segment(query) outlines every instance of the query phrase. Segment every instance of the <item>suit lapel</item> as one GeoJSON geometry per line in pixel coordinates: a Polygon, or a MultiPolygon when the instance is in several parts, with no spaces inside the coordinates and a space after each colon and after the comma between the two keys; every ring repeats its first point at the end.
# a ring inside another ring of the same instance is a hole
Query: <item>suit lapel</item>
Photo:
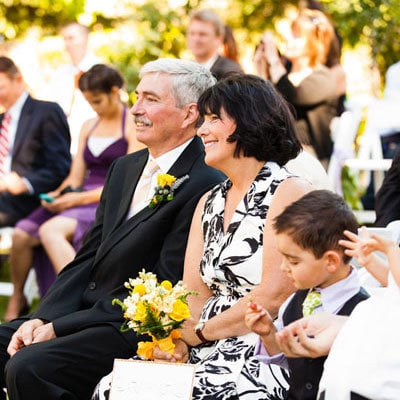
{"type": "Polygon", "coordinates": [[[29,126],[31,122],[33,107],[33,99],[29,96],[28,96],[22,108],[20,116],[18,123],[15,137],[14,141],[12,157],[16,157],[21,148],[22,144],[26,138],[26,133],[30,131],[29,126]]]}
{"type": "MultiPolygon", "coordinates": [[[[161,208],[165,204],[163,203],[153,208],[146,207],[126,221],[123,221],[130,205],[133,194],[135,188],[148,157],[148,153],[138,161],[138,170],[135,184],[132,180],[132,176],[128,174],[125,178],[124,188],[126,188],[126,195],[123,200],[117,217],[119,222],[114,230],[101,245],[96,255],[95,264],[100,261],[111,248],[125,237],[136,228],[138,224],[149,218],[161,208]]],[[[189,173],[193,164],[197,158],[204,150],[200,137],[195,137],[176,161],[168,172],[178,178],[189,173]]]]}
{"type": "Polygon", "coordinates": [[[179,178],[188,173],[192,166],[195,161],[200,154],[204,154],[204,148],[202,142],[200,138],[196,136],[172,166],[168,172],[170,174],[174,176],[179,179],[179,178]]]}

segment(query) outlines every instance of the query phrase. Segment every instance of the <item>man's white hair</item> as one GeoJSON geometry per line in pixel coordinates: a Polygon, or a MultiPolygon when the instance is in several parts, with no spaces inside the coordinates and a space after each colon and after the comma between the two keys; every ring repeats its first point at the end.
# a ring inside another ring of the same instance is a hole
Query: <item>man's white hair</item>
{"type": "Polygon", "coordinates": [[[140,69],[140,78],[149,73],[156,73],[172,75],[172,88],[177,107],[182,107],[191,103],[197,103],[199,97],[204,91],[216,83],[216,80],[213,76],[210,71],[203,66],[195,62],[185,60],[170,58],[161,58],[147,63],[140,69]]]}

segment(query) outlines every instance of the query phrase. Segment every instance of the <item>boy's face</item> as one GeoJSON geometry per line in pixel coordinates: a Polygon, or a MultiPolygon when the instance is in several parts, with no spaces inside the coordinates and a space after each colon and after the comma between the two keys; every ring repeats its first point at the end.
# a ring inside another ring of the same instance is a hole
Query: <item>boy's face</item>
{"type": "Polygon", "coordinates": [[[286,272],[288,276],[292,279],[295,286],[299,289],[304,289],[316,287],[325,287],[331,284],[333,276],[328,270],[328,259],[324,255],[319,259],[316,258],[313,253],[302,248],[297,245],[288,234],[284,233],[276,235],[278,249],[283,258],[281,266],[282,271],[286,272]]]}

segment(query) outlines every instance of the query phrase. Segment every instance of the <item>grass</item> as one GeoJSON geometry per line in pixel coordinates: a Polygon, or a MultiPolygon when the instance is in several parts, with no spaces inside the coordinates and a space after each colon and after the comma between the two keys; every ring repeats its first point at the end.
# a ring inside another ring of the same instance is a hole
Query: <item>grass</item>
{"type": "MultiPolygon", "coordinates": [[[[3,255],[0,255],[0,281],[3,282],[10,282],[10,277],[9,268],[8,257],[3,255]]],[[[0,298],[0,321],[2,321],[4,315],[7,307],[9,297],[1,295],[0,298]]],[[[34,299],[31,305],[30,311],[34,311],[39,303],[39,299],[34,299]]]]}
{"type": "MultiPolygon", "coordinates": [[[[10,282],[9,265],[7,256],[1,255],[0,258],[0,281],[5,282],[10,282]]],[[[0,322],[3,318],[8,302],[8,296],[0,296],[0,322]]]]}

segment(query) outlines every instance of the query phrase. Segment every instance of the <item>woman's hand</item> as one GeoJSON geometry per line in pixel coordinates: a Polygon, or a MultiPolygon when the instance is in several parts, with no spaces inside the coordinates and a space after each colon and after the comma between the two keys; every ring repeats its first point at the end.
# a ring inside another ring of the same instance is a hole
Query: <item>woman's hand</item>
{"type": "Polygon", "coordinates": [[[41,201],[41,205],[49,211],[54,213],[58,213],[70,208],[77,206],[82,204],[82,192],[70,192],[56,198],[53,202],[49,203],[45,201],[41,201]]]}
{"type": "Polygon", "coordinates": [[[175,339],[174,342],[175,346],[175,350],[174,354],[170,354],[159,349],[159,347],[155,347],[153,353],[154,360],[157,361],[185,363],[188,361],[189,355],[189,348],[187,344],[183,340],[179,339],[175,339]]]}
{"type": "Polygon", "coordinates": [[[257,73],[257,75],[266,80],[270,79],[269,78],[269,75],[267,61],[264,54],[264,45],[262,41],[257,45],[254,55],[253,60],[253,61],[255,69],[257,73]]]}

